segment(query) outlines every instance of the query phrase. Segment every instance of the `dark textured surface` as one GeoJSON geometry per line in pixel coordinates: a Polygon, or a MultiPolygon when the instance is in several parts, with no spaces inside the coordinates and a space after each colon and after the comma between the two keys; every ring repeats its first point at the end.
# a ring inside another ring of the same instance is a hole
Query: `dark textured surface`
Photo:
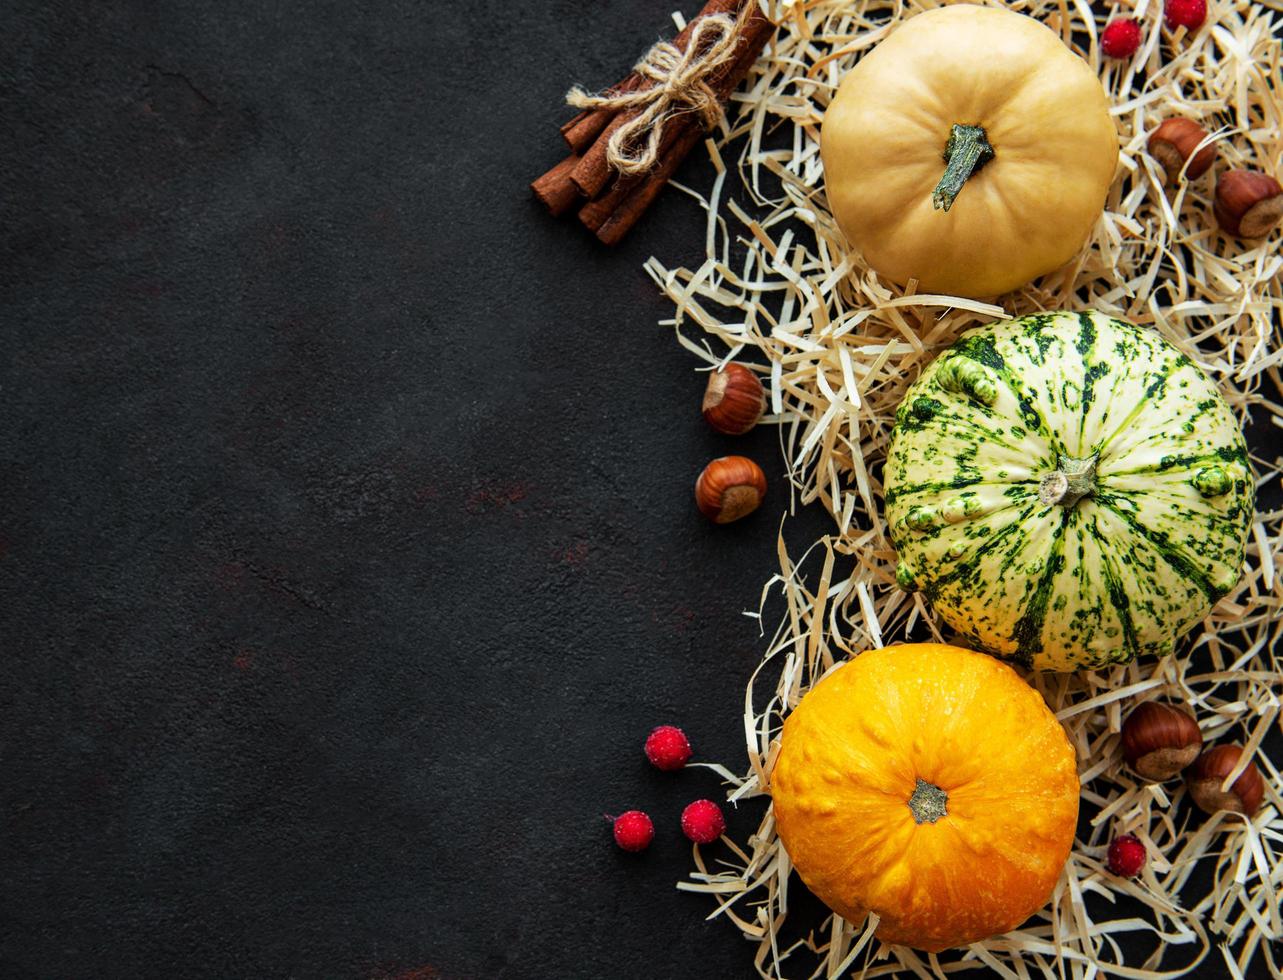
{"type": "MultiPolygon", "coordinates": [[[[786,499],[774,433],[725,440],[703,426],[694,362],[655,321],[671,311],[639,269],[647,254],[694,262],[704,237],[701,214],[671,192],[613,254],[540,212],[525,184],[558,157],[559,98],[570,81],[611,82],[666,23],[672,0],[530,2],[9,2],[0,7],[2,332],[0,456],[0,623],[6,680],[0,686],[0,976],[15,977],[629,978],[748,975],[753,951],[727,924],[703,922],[709,902],[672,891],[690,865],[676,822],[683,803],[719,792],[713,773],[649,771],[638,749],[651,725],[674,721],[688,728],[700,757],[739,764],[742,686],[762,647],[748,610],[775,566],[775,531],[786,499]],[[733,450],[755,455],[775,487],[764,510],[741,525],[714,530],[697,516],[689,489],[705,459],[733,450]],[[601,812],[648,808],[659,838],[640,858],[614,851],[601,812]]],[[[814,514],[789,525],[799,542],[827,524],[814,514]]],[[[697,182],[708,169],[692,159],[681,173],[697,182]]]]}
{"type": "Polygon", "coordinates": [[[676,821],[685,801],[719,791],[713,773],[652,774],[639,756],[642,736],[660,721],[685,724],[701,757],[738,762],[742,682],[761,649],[749,609],[774,565],[775,528],[785,499],[774,433],[724,440],[702,424],[695,363],[655,321],[671,311],[639,269],[648,253],[691,261],[703,242],[701,214],[681,195],[669,195],[614,254],[541,212],[525,185],[559,154],[560,97],[570,82],[609,83],[666,24],[672,0],[536,3],[62,3],[3,4],[4,159],[0,182],[3,324],[0,532],[4,664],[0,975],[33,976],[379,977],[641,977],[745,973],[753,951],[726,925],[702,922],[708,902],[672,890],[690,864],[676,821]],[[737,448],[758,456],[777,489],[764,511],[737,527],[711,529],[694,510],[690,487],[704,460],[737,448]],[[601,813],[646,806],[660,825],[656,845],[640,859],[616,854],[601,813]]]}

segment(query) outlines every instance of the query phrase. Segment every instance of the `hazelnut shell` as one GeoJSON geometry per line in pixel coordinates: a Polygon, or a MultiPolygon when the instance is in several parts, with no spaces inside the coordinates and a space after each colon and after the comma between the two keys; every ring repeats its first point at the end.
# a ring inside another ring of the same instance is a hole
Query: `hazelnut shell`
{"type": "Polygon", "coordinates": [[[1215,746],[1202,754],[1185,774],[1190,795],[1199,808],[1210,814],[1225,810],[1242,813],[1250,817],[1260,806],[1264,796],[1264,781],[1255,764],[1250,761],[1228,790],[1221,790],[1223,782],[1236,766],[1243,751],[1241,746],[1229,744],[1215,746]]]}
{"type": "Polygon", "coordinates": [[[742,456],[726,456],[711,461],[696,480],[695,495],[698,507],[707,518],[718,524],[729,523],[748,515],[759,506],[766,491],[766,479],[760,467],[752,460],[742,456]]]}
{"type": "Polygon", "coordinates": [[[1283,187],[1272,176],[1253,170],[1237,169],[1224,172],[1218,178],[1215,191],[1214,214],[1221,229],[1230,235],[1246,238],[1264,237],[1283,217],[1283,187]]]}
{"type": "Polygon", "coordinates": [[[1153,781],[1167,780],[1177,775],[1198,757],[1202,747],[1202,735],[1196,721],[1184,711],[1173,706],[1154,701],[1146,701],[1136,706],[1122,725],[1122,744],[1123,754],[1130,768],[1143,778],[1153,781]]]}
{"type": "Polygon", "coordinates": [[[765,411],[766,399],[762,384],[754,373],[742,364],[729,363],[720,371],[710,374],[703,399],[702,410],[705,420],[717,431],[727,434],[736,435],[746,433],[755,426],[765,411]]]}
{"type": "Polygon", "coordinates": [[[1149,138],[1148,150],[1163,167],[1166,175],[1166,183],[1170,186],[1176,183],[1183,167],[1185,168],[1185,179],[1190,180],[1198,178],[1209,169],[1216,157],[1216,145],[1210,143],[1195,152],[1195,148],[1207,135],[1206,129],[1192,120],[1177,117],[1164,120],[1149,138]]]}

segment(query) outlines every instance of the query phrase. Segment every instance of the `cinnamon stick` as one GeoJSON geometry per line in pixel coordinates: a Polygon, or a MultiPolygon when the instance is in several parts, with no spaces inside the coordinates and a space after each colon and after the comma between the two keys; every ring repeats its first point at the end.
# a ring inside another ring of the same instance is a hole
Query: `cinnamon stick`
{"type": "MultiPolygon", "coordinates": [[[[561,127],[561,133],[572,152],[581,154],[590,147],[616,114],[616,110],[603,107],[593,109],[586,109],[561,127]]],[[[633,91],[639,87],[644,80],[633,72],[625,79],[608,89],[605,95],[612,96],[633,91]]]]}
{"type": "MultiPolygon", "coordinates": [[[[630,109],[618,112],[610,112],[594,142],[583,152],[583,159],[570,177],[586,197],[593,198],[604,188],[611,176],[611,169],[606,159],[609,140],[615,131],[640,113],[641,109],[630,109]]],[[[700,19],[714,14],[737,13],[743,1],[756,4],[757,0],[708,0],[697,16],[691,20],[671,43],[683,52],[700,19]]]]}
{"type": "Polygon", "coordinates": [[[559,129],[563,136],[580,124],[592,114],[594,110],[587,109],[583,109],[573,117],[560,125],[559,129]]]}
{"type": "MultiPolygon", "coordinates": [[[[670,133],[666,132],[661,143],[660,164],[653,172],[631,178],[619,175],[608,192],[579,211],[580,222],[595,232],[603,244],[616,245],[636,223],[703,135],[702,128],[694,116],[687,115],[676,118],[670,128],[675,133],[670,147],[670,133]]],[[[756,61],[775,25],[755,10],[746,20],[743,30],[744,42],[729,69],[711,83],[720,100],[725,101],[738,86],[756,61]]]]}
{"type": "Polygon", "coordinates": [[[772,21],[762,14],[756,0],[745,0],[752,5],[752,10],[746,18],[741,31],[740,47],[734,60],[714,77],[713,86],[719,98],[725,102],[744,79],[760,55],[776,26],[772,21]]]}
{"type": "MultiPolygon", "coordinates": [[[[703,127],[695,114],[678,114],[669,120],[660,141],[657,167],[648,174],[615,175],[605,159],[609,135],[624,122],[624,114],[603,109],[583,111],[561,128],[569,143],[598,125],[602,129],[585,153],[573,153],[531,184],[536,195],[558,216],[582,201],[582,186],[574,179],[585,170],[585,158],[600,155],[600,164],[594,163],[588,187],[595,188],[578,213],[579,221],[607,244],[617,244],[638,220],[703,135],[703,127]]],[[[741,26],[737,56],[710,75],[708,83],[719,100],[725,102],[752,67],[775,25],[761,13],[756,0],[709,0],[698,16],[735,11],[744,1],[753,5],[741,26]]],[[[692,20],[674,42],[687,42],[697,20],[692,20]]],[[[640,85],[639,76],[632,74],[614,88],[640,85]]]]}
{"type": "Polygon", "coordinates": [[[640,176],[641,181],[626,194],[610,216],[596,230],[597,238],[606,245],[617,245],[646,211],[687,155],[703,137],[702,128],[697,125],[684,127],[676,143],[667,154],[662,157],[654,172],[640,176]]]}
{"type": "Polygon", "coordinates": [[[642,173],[627,175],[617,175],[606,191],[581,207],[578,213],[578,219],[589,230],[595,234],[627,198],[631,192],[647,178],[649,174],[642,173]]]}
{"type": "MultiPolygon", "coordinates": [[[[578,213],[579,220],[590,230],[596,232],[633,190],[648,177],[648,173],[616,174],[606,190],[583,206],[578,213]]],[[[689,129],[699,130],[700,126],[693,115],[685,115],[675,118],[666,126],[658,148],[658,159],[663,161],[689,129]]]]}
{"type": "Polygon", "coordinates": [[[566,212],[580,200],[580,193],[578,188],[570,179],[571,174],[581,159],[578,155],[573,153],[532,183],[531,188],[535,194],[548,208],[553,215],[560,215],[566,212]]]}
{"type": "Polygon", "coordinates": [[[584,154],[579,163],[570,174],[570,179],[582,194],[591,198],[600,192],[610,178],[611,168],[607,158],[609,140],[618,129],[637,114],[636,110],[629,110],[615,114],[608,125],[584,154]]]}

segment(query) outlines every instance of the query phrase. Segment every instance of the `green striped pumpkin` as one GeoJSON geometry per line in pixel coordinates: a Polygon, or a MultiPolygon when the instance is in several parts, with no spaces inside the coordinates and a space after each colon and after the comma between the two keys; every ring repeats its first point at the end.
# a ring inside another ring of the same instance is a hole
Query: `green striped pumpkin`
{"type": "Polygon", "coordinates": [[[1166,654],[1236,583],[1243,568],[1255,494],[1243,435],[1230,409],[1208,378],[1185,356],[1154,332],[1098,313],[1057,312],[1000,322],[966,331],[910,388],[898,409],[884,475],[887,522],[899,556],[896,579],[903,589],[920,589],[947,624],[985,650],[1039,669],[1066,670],[1126,662],[1141,654],[1166,654]]]}

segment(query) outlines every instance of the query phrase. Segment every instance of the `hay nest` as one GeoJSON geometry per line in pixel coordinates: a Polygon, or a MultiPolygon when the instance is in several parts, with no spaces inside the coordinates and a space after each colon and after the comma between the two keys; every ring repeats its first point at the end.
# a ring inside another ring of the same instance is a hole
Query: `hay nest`
{"type": "MultiPolygon", "coordinates": [[[[683,187],[707,211],[706,259],[698,268],[671,268],[652,257],[645,268],[677,308],[666,324],[710,369],[734,358],[757,366],[767,384],[795,507],[819,501],[837,526],[797,558],[779,545],[779,569],[762,592],[786,610],[744,692],[747,767],[740,773],[718,765],[732,802],[767,795],[783,717],[828,669],[862,650],[909,638],[949,638],[919,597],[897,591],[878,478],[896,406],[924,365],[962,330],[981,321],[1050,309],[1095,309],[1152,327],[1194,359],[1218,384],[1250,435],[1260,500],[1279,499],[1283,290],[1279,230],[1254,245],[1221,236],[1212,215],[1213,174],[1165,192],[1161,168],[1145,151],[1147,135],[1168,115],[1197,118],[1218,142],[1219,164],[1283,172],[1283,2],[1212,0],[1206,24],[1193,32],[1167,30],[1154,0],[1123,1],[1106,17],[1081,1],[1034,0],[1006,5],[1044,21],[1099,72],[1119,128],[1121,160],[1118,176],[1089,244],[1073,263],[991,304],[890,287],[849,253],[825,202],[818,148],[822,115],[843,73],[902,20],[937,4],[927,0],[771,0],[780,31],[754,70],[727,127],[708,143],[717,174],[706,193],[683,187]],[[1111,16],[1137,16],[1146,34],[1134,59],[1102,60],[1098,33],[1111,16]]],[[[913,974],[925,978],[984,968],[1011,978],[1175,977],[1203,962],[1234,977],[1283,974],[1272,942],[1283,938],[1283,809],[1279,773],[1265,749],[1277,745],[1280,711],[1279,647],[1283,509],[1256,514],[1244,578],[1173,657],[1073,675],[1028,674],[1067,729],[1080,761],[1085,826],[1047,907],[1017,931],[936,956],[879,944],[875,921],[852,923],[813,912],[786,923],[800,891],[768,810],[747,842],[724,841],[717,860],[695,848],[695,870],[677,887],[714,896],[712,916],[727,919],[758,947],[756,966],[763,977],[913,974]],[[1267,781],[1266,802],[1252,820],[1225,813],[1206,819],[1186,801],[1183,785],[1140,783],[1123,766],[1117,733],[1132,700],[1163,694],[1193,706],[1207,738],[1245,743],[1267,781]],[[1108,842],[1125,831],[1141,837],[1151,857],[1140,879],[1123,881],[1103,868],[1108,842]]]]}

